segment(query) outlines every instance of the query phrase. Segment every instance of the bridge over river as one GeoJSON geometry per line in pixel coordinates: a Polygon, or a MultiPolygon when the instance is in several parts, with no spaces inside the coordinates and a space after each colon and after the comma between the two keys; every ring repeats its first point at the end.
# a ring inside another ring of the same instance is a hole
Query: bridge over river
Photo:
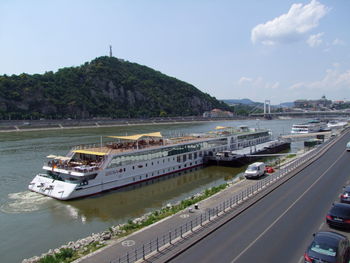
{"type": "Polygon", "coordinates": [[[334,111],[301,111],[281,112],[260,113],[251,113],[250,116],[253,117],[258,117],[275,118],[283,117],[304,118],[338,118],[342,117],[347,118],[350,116],[350,111],[340,111],[336,110],[334,111]]]}

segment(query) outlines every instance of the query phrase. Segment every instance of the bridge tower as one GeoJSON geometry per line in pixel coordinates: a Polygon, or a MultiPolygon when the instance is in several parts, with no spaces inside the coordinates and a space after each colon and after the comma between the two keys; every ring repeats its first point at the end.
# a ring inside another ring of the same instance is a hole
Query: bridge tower
{"type": "Polygon", "coordinates": [[[271,107],[270,100],[265,100],[264,103],[264,117],[267,119],[271,119],[271,107]]]}

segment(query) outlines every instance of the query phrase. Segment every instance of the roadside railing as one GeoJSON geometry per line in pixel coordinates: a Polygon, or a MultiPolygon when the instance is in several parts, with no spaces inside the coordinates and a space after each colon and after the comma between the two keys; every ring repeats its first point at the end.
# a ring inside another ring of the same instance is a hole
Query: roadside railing
{"type": "Polygon", "coordinates": [[[329,140],[302,155],[301,157],[281,166],[279,170],[263,179],[258,181],[253,185],[246,188],[228,198],[218,205],[201,212],[199,215],[189,220],[185,223],[174,227],[167,232],[141,245],[130,250],[124,255],[110,262],[113,263],[127,263],[145,260],[158,252],[164,251],[167,247],[175,244],[190,235],[201,230],[223,215],[238,208],[240,204],[244,202],[273,184],[294,170],[328,149],[334,141],[334,138],[330,138],[329,140]]]}

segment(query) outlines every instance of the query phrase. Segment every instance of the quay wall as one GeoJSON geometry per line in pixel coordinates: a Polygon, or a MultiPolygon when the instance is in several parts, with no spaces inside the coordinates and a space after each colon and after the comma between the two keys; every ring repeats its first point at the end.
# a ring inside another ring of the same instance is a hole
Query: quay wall
{"type": "Polygon", "coordinates": [[[221,121],[244,120],[251,119],[246,117],[220,118],[207,118],[195,116],[190,117],[179,117],[157,118],[133,119],[85,119],[77,120],[73,119],[51,120],[0,120],[0,132],[26,131],[45,130],[58,130],[63,129],[86,128],[111,127],[118,126],[143,125],[154,124],[174,124],[185,123],[202,122],[221,121]]]}

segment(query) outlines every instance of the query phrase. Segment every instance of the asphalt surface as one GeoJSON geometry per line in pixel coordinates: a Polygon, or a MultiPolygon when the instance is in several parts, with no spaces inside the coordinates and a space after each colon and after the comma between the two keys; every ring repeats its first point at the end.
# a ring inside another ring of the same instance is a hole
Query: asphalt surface
{"type": "Polygon", "coordinates": [[[312,234],[322,229],[328,229],[325,223],[325,216],[332,203],[337,200],[343,186],[350,183],[350,152],[345,152],[345,145],[350,139],[350,134],[348,133],[326,152],[323,156],[265,197],[229,222],[176,257],[170,262],[220,262],[243,263],[258,262],[262,263],[287,262],[295,263],[303,262],[303,255],[306,248],[312,239],[312,234]]]}

